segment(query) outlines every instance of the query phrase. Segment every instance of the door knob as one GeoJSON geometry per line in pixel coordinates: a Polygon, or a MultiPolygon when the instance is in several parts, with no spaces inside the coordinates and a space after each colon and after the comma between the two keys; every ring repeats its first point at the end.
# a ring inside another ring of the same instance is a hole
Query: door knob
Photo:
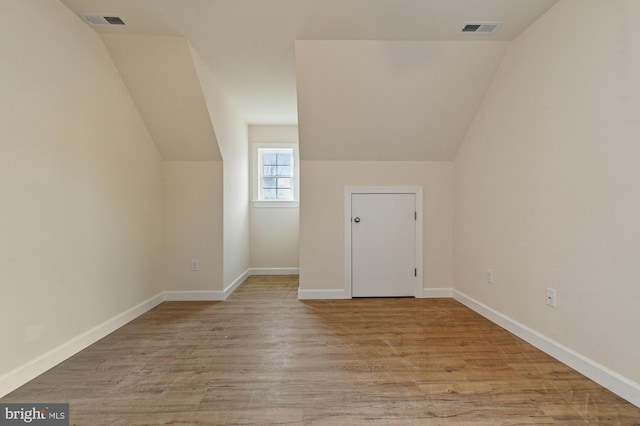
{"type": "Polygon", "coordinates": [[[358,223],[360,222],[360,218],[359,217],[355,217],[354,220],[354,222],[358,223]]]}

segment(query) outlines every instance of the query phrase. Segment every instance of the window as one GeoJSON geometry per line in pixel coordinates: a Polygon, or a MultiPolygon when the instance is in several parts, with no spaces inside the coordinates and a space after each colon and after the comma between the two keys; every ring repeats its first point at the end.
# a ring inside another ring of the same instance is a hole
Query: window
{"type": "Polygon", "coordinates": [[[260,181],[260,195],[259,199],[265,201],[289,201],[293,200],[293,186],[292,188],[293,171],[292,150],[288,149],[259,149],[259,160],[261,164],[259,167],[260,181]]]}
{"type": "Polygon", "coordinates": [[[297,172],[296,168],[297,158],[296,144],[262,144],[254,144],[254,206],[277,206],[281,207],[297,205],[297,172]]]}

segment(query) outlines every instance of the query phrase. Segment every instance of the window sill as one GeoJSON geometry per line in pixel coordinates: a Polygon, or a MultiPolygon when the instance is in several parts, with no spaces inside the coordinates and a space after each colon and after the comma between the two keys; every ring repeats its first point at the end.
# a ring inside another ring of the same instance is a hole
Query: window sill
{"type": "Polygon", "coordinates": [[[254,208],[296,208],[300,205],[298,201],[266,201],[254,200],[252,202],[254,208]]]}

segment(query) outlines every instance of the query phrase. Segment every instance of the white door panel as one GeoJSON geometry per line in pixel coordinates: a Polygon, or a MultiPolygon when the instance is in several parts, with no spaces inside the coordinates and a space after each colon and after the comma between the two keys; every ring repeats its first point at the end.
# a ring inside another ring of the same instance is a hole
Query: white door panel
{"type": "Polygon", "coordinates": [[[376,193],[364,194],[354,193],[351,200],[352,264],[352,297],[376,297],[415,296],[416,223],[415,218],[416,205],[415,194],[395,193],[376,193]]]}

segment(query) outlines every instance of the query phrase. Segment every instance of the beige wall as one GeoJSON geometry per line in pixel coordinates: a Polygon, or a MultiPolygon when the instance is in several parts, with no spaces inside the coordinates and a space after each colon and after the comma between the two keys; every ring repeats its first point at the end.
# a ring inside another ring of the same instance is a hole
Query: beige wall
{"type": "Polygon", "coordinates": [[[635,0],[606,1],[594,0],[562,0],[511,45],[455,162],[455,288],[498,311],[640,384],[640,326],[640,284],[640,248],[639,145],[640,78],[640,29],[635,22],[640,13],[640,3],[635,0]],[[545,306],[545,287],[557,288],[557,308],[545,306]],[[494,285],[485,284],[486,268],[494,270],[494,285]]]}
{"type": "Polygon", "coordinates": [[[424,249],[423,254],[424,288],[435,288],[452,287],[452,242],[453,162],[366,162],[344,161],[303,161],[301,165],[300,243],[300,286],[302,290],[344,289],[344,186],[424,186],[423,215],[424,249]]]}
{"type": "Polygon", "coordinates": [[[470,125],[504,53],[509,45],[503,41],[454,41],[314,40],[297,40],[295,44],[299,126],[300,130],[300,155],[303,160],[326,161],[344,160],[357,161],[452,161],[470,125]]]}
{"type": "Polygon", "coordinates": [[[183,37],[155,36],[147,36],[127,34],[103,34],[102,38],[140,113],[163,159],[171,161],[221,161],[221,156],[190,51],[189,44],[183,37]]]}
{"type": "Polygon", "coordinates": [[[162,177],[160,157],[100,38],[76,16],[58,2],[46,0],[13,1],[1,0],[0,5],[0,50],[3,56],[0,72],[0,236],[0,334],[3,340],[0,355],[0,375],[39,356],[156,294],[161,290],[162,246],[162,177]]]}
{"type": "Polygon", "coordinates": [[[163,162],[165,187],[164,200],[165,227],[164,240],[165,255],[164,270],[164,289],[171,291],[213,290],[223,291],[223,234],[222,181],[223,167],[221,162],[163,162]],[[199,271],[191,271],[191,259],[199,259],[199,271]]]}
{"type": "MultiPolygon", "coordinates": [[[[251,233],[251,268],[297,268],[299,263],[299,207],[255,207],[252,203],[250,219],[251,233]]],[[[249,126],[249,149],[252,153],[252,144],[259,143],[298,143],[298,126],[249,126]]],[[[256,166],[252,164],[251,173],[251,182],[252,186],[256,166]]]]}
{"type": "Polygon", "coordinates": [[[188,42],[183,37],[147,36],[124,34],[103,34],[102,38],[163,159],[164,195],[164,289],[170,291],[223,290],[223,167],[216,137],[188,42]],[[191,259],[199,259],[199,271],[191,271],[191,259]]]}
{"type": "Polygon", "coordinates": [[[204,63],[196,50],[190,46],[194,64],[198,75],[203,93],[214,128],[223,162],[223,279],[225,288],[231,285],[250,268],[249,178],[248,126],[236,108],[218,84],[212,72],[204,63]]]}

